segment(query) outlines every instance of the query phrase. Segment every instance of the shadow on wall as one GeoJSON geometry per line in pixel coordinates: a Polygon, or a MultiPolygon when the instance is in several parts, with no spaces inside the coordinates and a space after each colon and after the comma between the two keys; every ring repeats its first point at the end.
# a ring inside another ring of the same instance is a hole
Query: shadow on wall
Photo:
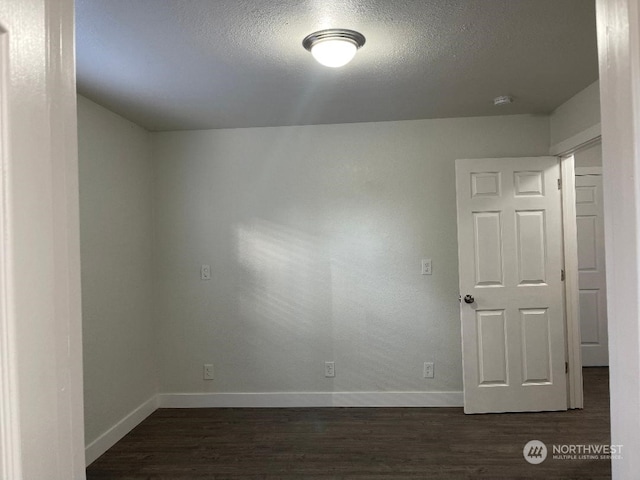
{"type": "MultiPolygon", "coordinates": [[[[402,285],[388,278],[381,278],[367,269],[368,260],[379,259],[380,251],[386,249],[385,241],[366,231],[327,241],[293,228],[266,220],[255,218],[236,227],[237,258],[240,268],[240,286],[237,295],[239,306],[238,310],[249,352],[253,355],[247,368],[258,369],[267,379],[279,376],[278,384],[287,383],[284,376],[305,373],[317,377],[324,376],[323,361],[336,361],[336,379],[327,379],[326,390],[349,391],[360,385],[372,385],[381,390],[406,390],[408,381],[396,372],[405,372],[406,366],[396,354],[407,340],[407,334],[397,316],[403,314],[394,310],[394,305],[410,294],[402,285]]],[[[291,388],[296,390],[296,382],[291,380],[291,388]]]]}

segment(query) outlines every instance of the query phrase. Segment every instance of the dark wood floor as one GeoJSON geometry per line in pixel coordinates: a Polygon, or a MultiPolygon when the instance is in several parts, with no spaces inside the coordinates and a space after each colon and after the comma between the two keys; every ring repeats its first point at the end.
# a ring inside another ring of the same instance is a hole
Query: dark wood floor
{"type": "Polygon", "coordinates": [[[310,408],[288,409],[159,409],[87,469],[87,480],[144,479],[379,479],[606,479],[611,477],[610,460],[560,460],[552,458],[551,444],[610,444],[608,384],[608,368],[588,368],[584,371],[585,387],[585,409],[566,412],[464,416],[461,408],[310,408]],[[523,446],[532,438],[546,442],[550,455],[541,465],[530,465],[522,456],[523,446]]]}

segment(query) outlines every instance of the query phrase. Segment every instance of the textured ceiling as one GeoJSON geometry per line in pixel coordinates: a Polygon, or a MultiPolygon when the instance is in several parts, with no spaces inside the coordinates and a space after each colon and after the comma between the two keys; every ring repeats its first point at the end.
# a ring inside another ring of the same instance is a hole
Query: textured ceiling
{"type": "Polygon", "coordinates": [[[594,0],[76,0],[78,92],[151,130],[171,130],[334,123],[528,113],[547,113],[598,78],[594,0]],[[362,32],[367,42],[348,66],[336,70],[318,65],[300,43],[307,34],[325,28],[349,28],[362,32]],[[491,101],[497,95],[513,95],[517,102],[497,109],[491,101]]]}

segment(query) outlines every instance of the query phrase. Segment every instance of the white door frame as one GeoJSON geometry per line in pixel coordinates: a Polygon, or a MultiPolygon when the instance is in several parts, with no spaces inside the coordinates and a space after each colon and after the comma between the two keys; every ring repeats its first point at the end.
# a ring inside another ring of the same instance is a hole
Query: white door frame
{"type": "Polygon", "coordinates": [[[13,480],[39,479],[80,480],[85,478],[83,409],[79,223],[76,106],[74,45],[74,6],[72,0],[5,0],[0,3],[2,63],[0,67],[0,403],[0,477],[13,480]]]}
{"type": "Polygon", "coordinates": [[[563,229],[565,276],[565,302],[567,345],[568,383],[568,405],[570,409],[584,407],[583,388],[579,299],[576,210],[575,201],[575,174],[576,170],[573,152],[599,142],[601,138],[601,125],[597,124],[550,148],[550,153],[560,157],[561,162],[563,229]]]}
{"type": "Polygon", "coordinates": [[[611,443],[624,446],[622,459],[612,460],[612,475],[615,480],[636,478],[640,469],[640,456],[635,453],[640,450],[640,291],[640,136],[640,92],[637,87],[640,83],[640,0],[596,0],[603,151],[603,179],[608,319],[610,383],[611,443]]]}
{"type": "Polygon", "coordinates": [[[8,240],[10,227],[8,216],[8,181],[7,174],[10,170],[10,162],[8,145],[7,124],[8,81],[7,62],[9,52],[7,31],[0,24],[0,453],[0,478],[22,478],[20,447],[19,412],[18,408],[16,359],[15,318],[12,311],[11,280],[9,263],[11,258],[11,252],[8,240]]]}
{"type": "Polygon", "coordinates": [[[565,279],[565,306],[568,376],[567,380],[568,398],[568,409],[583,408],[583,389],[579,300],[578,277],[577,234],[575,196],[575,162],[573,154],[561,156],[561,164],[563,235],[565,279]]]}

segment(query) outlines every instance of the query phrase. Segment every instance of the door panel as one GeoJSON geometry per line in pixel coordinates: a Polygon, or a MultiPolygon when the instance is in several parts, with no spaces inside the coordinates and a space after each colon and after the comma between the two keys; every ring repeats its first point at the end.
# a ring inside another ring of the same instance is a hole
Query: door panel
{"type": "Polygon", "coordinates": [[[546,275],[545,254],[545,239],[546,237],[544,211],[539,210],[537,211],[516,211],[516,230],[519,278],[519,285],[540,285],[545,283],[546,275]]]}
{"type": "Polygon", "coordinates": [[[523,374],[523,385],[540,384],[551,384],[551,368],[549,322],[548,311],[545,307],[544,309],[520,309],[521,319],[522,342],[523,356],[522,360],[523,374]]]}
{"type": "Polygon", "coordinates": [[[475,255],[477,259],[475,272],[476,286],[481,287],[501,286],[503,282],[503,270],[501,236],[501,225],[500,212],[483,212],[477,213],[473,212],[474,225],[475,255]]]}
{"type": "Polygon", "coordinates": [[[607,306],[606,301],[606,274],[604,244],[604,226],[602,197],[602,175],[590,175],[576,175],[576,212],[578,256],[580,313],[582,356],[584,366],[608,366],[607,306]]]}
{"type": "Polygon", "coordinates": [[[584,272],[589,271],[597,271],[598,258],[596,247],[597,228],[596,223],[597,217],[593,215],[586,215],[582,216],[578,215],[576,219],[577,226],[578,246],[578,255],[579,269],[584,272]]]}
{"type": "Polygon", "coordinates": [[[501,310],[497,311],[476,311],[478,338],[478,357],[477,361],[479,368],[479,381],[480,385],[505,385],[508,383],[507,374],[507,366],[506,327],[504,311],[501,310]]]}
{"type": "Polygon", "coordinates": [[[558,160],[553,157],[535,158],[457,160],[456,165],[460,290],[461,296],[472,295],[475,300],[471,305],[461,301],[465,413],[559,410],[567,409],[566,392],[563,287],[561,279],[562,258],[560,193],[558,189],[559,169],[558,160]]]}
{"type": "Polygon", "coordinates": [[[579,292],[581,319],[581,337],[583,346],[599,345],[601,342],[599,330],[599,317],[598,313],[599,309],[599,290],[588,290],[584,289],[579,292]]]}

